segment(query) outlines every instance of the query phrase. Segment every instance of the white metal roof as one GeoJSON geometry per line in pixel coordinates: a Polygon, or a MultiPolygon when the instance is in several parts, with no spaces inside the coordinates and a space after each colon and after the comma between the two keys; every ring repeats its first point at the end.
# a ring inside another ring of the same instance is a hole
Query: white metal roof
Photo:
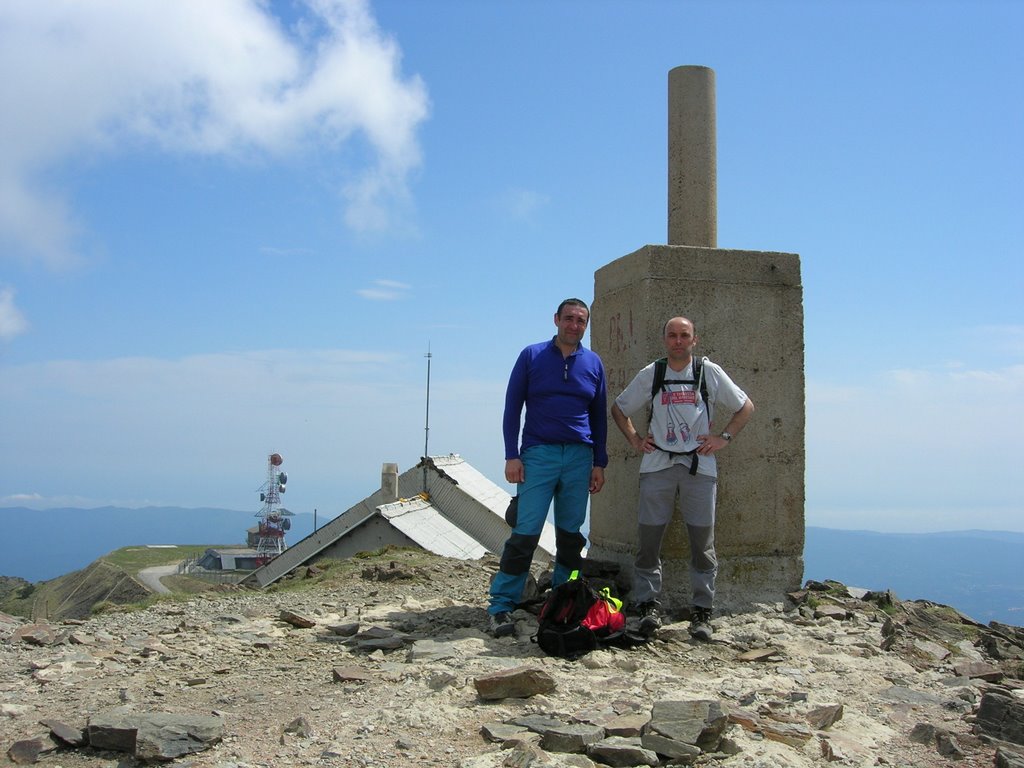
{"type": "Polygon", "coordinates": [[[450,454],[445,456],[435,456],[429,457],[436,468],[453,478],[465,493],[500,516],[504,515],[510,496],[506,491],[498,486],[481,473],[458,454],[450,454]]]}
{"type": "Polygon", "coordinates": [[[384,505],[377,508],[381,515],[400,531],[425,549],[439,555],[464,560],[477,559],[487,554],[487,549],[446,519],[433,505],[420,497],[384,505]]]}
{"type": "MultiPolygon", "coordinates": [[[[254,572],[252,580],[261,586],[267,586],[303,563],[308,561],[357,528],[373,515],[379,514],[392,525],[419,545],[432,552],[457,559],[477,559],[492,551],[499,556],[510,531],[503,520],[510,498],[508,492],[491,481],[457,454],[431,457],[427,460],[433,471],[448,478],[448,482],[432,482],[431,495],[438,507],[423,498],[424,468],[423,462],[399,475],[399,491],[408,498],[392,503],[380,505],[384,497],[380,488],[254,572]]],[[[553,561],[555,549],[555,530],[550,521],[545,521],[536,555],[539,560],[553,561]]]]}

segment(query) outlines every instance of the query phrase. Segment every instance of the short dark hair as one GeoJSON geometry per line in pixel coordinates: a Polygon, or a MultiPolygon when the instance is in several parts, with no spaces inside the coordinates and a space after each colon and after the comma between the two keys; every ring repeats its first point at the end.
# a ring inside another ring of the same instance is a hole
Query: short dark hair
{"type": "Polygon", "coordinates": [[[587,311],[589,318],[590,311],[588,305],[583,300],[576,298],[569,298],[564,300],[560,303],[556,312],[556,316],[560,317],[565,306],[577,306],[581,307],[587,311]]]}

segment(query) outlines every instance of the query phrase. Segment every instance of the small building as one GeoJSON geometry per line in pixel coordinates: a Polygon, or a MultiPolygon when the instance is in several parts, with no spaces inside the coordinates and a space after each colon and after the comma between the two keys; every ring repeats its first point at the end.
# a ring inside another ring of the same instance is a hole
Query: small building
{"type": "Polygon", "coordinates": [[[195,563],[198,567],[208,571],[236,571],[253,570],[259,567],[266,560],[266,556],[257,551],[254,547],[243,548],[237,547],[218,547],[207,549],[203,556],[195,563]]]}
{"type": "MultiPolygon", "coordinates": [[[[268,563],[257,569],[247,580],[263,587],[273,583],[299,566],[312,564],[323,558],[345,559],[361,551],[373,551],[388,545],[417,546],[440,555],[461,559],[476,559],[488,553],[500,555],[510,530],[503,517],[511,497],[457,454],[424,458],[413,468],[399,475],[397,464],[384,463],[379,489],[304,539],[294,544],[268,563]]],[[[547,565],[553,561],[555,548],[555,528],[548,521],[545,525],[534,560],[547,565]]]]}

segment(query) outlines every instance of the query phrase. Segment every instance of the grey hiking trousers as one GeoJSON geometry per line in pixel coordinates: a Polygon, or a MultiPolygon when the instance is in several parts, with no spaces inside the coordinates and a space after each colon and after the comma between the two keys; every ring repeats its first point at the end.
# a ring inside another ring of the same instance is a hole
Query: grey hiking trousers
{"type": "Polygon", "coordinates": [[[631,600],[635,605],[659,599],[662,589],[662,572],[661,549],[665,534],[672,519],[677,495],[690,543],[689,573],[692,593],[692,605],[709,609],[713,607],[718,563],[714,545],[715,506],[717,485],[716,478],[700,474],[689,475],[689,464],[677,464],[660,471],[640,474],[638,515],[639,547],[635,562],[631,600]]]}

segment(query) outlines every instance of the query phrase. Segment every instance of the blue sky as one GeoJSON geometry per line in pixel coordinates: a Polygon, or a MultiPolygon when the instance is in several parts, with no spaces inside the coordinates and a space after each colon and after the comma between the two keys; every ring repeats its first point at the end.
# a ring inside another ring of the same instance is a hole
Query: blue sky
{"type": "Polygon", "coordinates": [[[426,352],[431,351],[430,453],[460,453],[496,482],[502,477],[501,406],[507,374],[521,346],[550,337],[554,307],[566,295],[592,299],[595,269],[645,244],[666,242],[666,100],[668,70],[684,63],[713,67],[717,82],[719,247],[800,253],[803,267],[807,392],[807,524],[901,532],[982,528],[1024,531],[1024,495],[1018,482],[1024,453],[1024,215],[1024,5],[1014,2],[342,2],[253,2],[49,3],[9,0],[0,10],[0,248],[0,506],[213,506],[256,511],[268,453],[283,454],[290,510],[334,516],[378,487],[382,461],[414,466],[424,447],[426,352]]]}

